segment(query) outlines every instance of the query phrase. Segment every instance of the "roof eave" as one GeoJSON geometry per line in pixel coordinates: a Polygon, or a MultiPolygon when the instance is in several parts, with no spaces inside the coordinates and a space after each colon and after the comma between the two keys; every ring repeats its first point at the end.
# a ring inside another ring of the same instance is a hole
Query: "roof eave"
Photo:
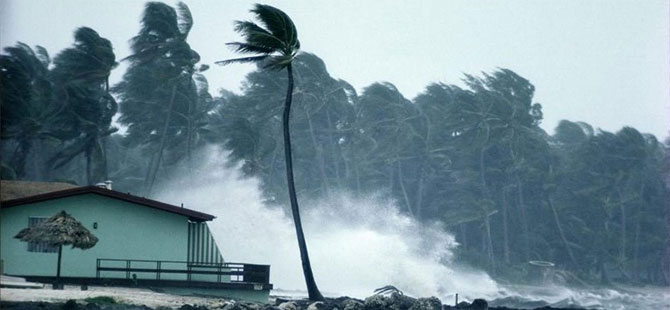
{"type": "Polygon", "coordinates": [[[7,208],[54,199],[92,193],[141,205],[188,217],[189,220],[199,222],[209,221],[213,220],[215,216],[197,211],[176,206],[157,201],[120,192],[106,189],[94,186],[87,186],[85,187],[80,187],[20,198],[11,200],[3,201],[0,204],[0,208],[7,208]]]}

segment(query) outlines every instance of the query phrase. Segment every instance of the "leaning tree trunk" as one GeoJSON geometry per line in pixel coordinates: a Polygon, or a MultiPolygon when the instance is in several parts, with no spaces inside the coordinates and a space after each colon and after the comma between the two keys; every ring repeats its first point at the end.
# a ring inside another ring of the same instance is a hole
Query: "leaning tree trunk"
{"type": "Polygon", "coordinates": [[[579,265],[576,260],[575,256],[572,251],[571,247],[565,235],[562,224],[561,224],[557,209],[556,209],[551,196],[547,196],[547,201],[552,211],[555,223],[557,226],[560,237],[569,256],[575,270],[579,270],[579,265]]]}
{"type": "MultiPolygon", "coordinates": [[[[484,158],[486,147],[482,146],[480,150],[479,157],[480,180],[482,188],[484,198],[488,200],[493,201],[490,196],[486,180],[484,158]]],[[[486,240],[487,254],[491,268],[495,268],[495,260],[492,247],[492,237],[490,231],[490,226],[489,215],[486,213],[484,221],[486,232],[484,235],[486,240]]]]}
{"type": "Polygon", "coordinates": [[[289,125],[290,109],[292,100],[293,82],[292,66],[290,64],[287,66],[288,80],[288,87],[285,101],[285,105],[283,115],[283,132],[287,181],[291,208],[297,235],[303,270],[309,297],[310,300],[321,301],[324,299],[318,288],[314,279],[308,254],[307,247],[301,223],[293,176],[292,161],[291,147],[289,125]]]}
{"type": "Polygon", "coordinates": [[[146,192],[145,194],[147,197],[150,196],[156,178],[157,172],[160,166],[162,158],[163,153],[167,139],[167,134],[169,127],[176,94],[177,82],[173,86],[167,114],[163,129],[162,130],[162,134],[158,151],[156,153],[152,159],[145,181],[146,192]]]}
{"type": "Polygon", "coordinates": [[[510,250],[509,246],[508,227],[508,205],[505,188],[503,186],[502,193],[502,208],[503,240],[503,252],[504,260],[506,264],[510,264],[510,250]]]}
{"type": "Polygon", "coordinates": [[[25,176],[26,172],[25,170],[26,160],[32,146],[32,141],[29,139],[23,138],[25,139],[19,139],[18,145],[13,153],[11,161],[11,165],[15,172],[16,178],[20,180],[25,176]]]}

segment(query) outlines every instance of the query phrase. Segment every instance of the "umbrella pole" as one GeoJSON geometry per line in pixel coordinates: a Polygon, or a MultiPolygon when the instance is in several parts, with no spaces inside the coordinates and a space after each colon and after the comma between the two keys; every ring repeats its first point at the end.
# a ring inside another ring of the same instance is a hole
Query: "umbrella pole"
{"type": "Polygon", "coordinates": [[[62,249],[62,245],[63,244],[59,245],[58,253],[57,272],[57,280],[56,278],[57,287],[60,288],[60,283],[61,265],[62,249]]]}

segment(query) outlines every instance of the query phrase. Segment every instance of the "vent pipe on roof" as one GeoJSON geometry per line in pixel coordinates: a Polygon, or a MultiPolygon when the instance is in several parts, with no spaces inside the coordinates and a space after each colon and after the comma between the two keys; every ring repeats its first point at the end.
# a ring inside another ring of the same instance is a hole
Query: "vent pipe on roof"
{"type": "Polygon", "coordinates": [[[96,183],[95,186],[101,188],[109,190],[112,190],[112,183],[114,183],[110,180],[106,180],[108,181],[96,183]]]}

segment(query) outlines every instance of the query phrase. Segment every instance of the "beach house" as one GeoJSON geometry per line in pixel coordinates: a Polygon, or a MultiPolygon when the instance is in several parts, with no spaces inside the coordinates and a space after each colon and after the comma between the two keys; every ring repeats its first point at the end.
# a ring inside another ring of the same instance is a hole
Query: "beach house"
{"type": "Polygon", "coordinates": [[[267,301],[269,290],[273,288],[269,281],[269,266],[229,262],[225,261],[207,225],[216,218],[212,215],[113,190],[108,186],[97,186],[77,187],[62,183],[16,182],[1,181],[2,201],[0,205],[0,256],[3,274],[22,277],[32,281],[49,282],[55,278],[57,248],[47,245],[22,242],[14,238],[20,230],[40,222],[63,210],[72,215],[100,240],[94,247],[86,250],[63,248],[61,273],[64,283],[146,286],[156,287],[177,293],[209,295],[257,301],[267,301]]]}

